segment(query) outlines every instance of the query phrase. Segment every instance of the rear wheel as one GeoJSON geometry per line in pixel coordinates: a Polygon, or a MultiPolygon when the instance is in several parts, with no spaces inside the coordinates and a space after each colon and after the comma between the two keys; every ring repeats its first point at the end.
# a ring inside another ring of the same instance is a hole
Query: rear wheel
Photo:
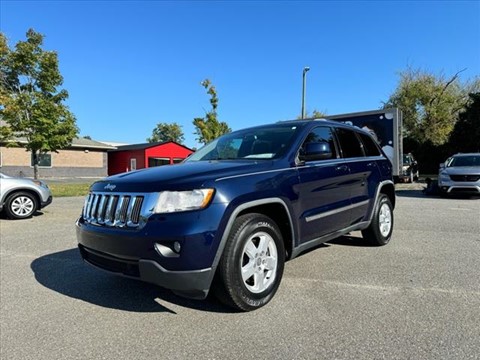
{"type": "Polygon", "coordinates": [[[381,246],[387,244],[390,240],[392,235],[394,219],[393,214],[393,207],[388,197],[384,194],[380,194],[378,201],[375,207],[373,217],[370,226],[366,229],[362,231],[362,235],[367,241],[373,245],[381,246]]]}
{"type": "Polygon", "coordinates": [[[230,233],[221,259],[218,267],[213,290],[216,296],[224,303],[230,306],[243,311],[250,311],[262,307],[272,299],[278,288],[283,274],[285,257],[283,238],[279,229],[275,222],[268,217],[261,214],[246,214],[236,219],[230,233]]]}
{"type": "Polygon", "coordinates": [[[5,211],[8,218],[13,219],[22,219],[31,217],[38,209],[38,204],[37,200],[34,195],[27,192],[17,192],[9,195],[5,203],[5,211]]]}

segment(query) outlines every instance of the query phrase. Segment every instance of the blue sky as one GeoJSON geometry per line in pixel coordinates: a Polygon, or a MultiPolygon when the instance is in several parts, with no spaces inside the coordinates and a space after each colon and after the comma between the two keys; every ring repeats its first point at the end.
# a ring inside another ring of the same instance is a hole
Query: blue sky
{"type": "Polygon", "coordinates": [[[44,49],[58,51],[64,84],[70,95],[67,104],[76,116],[81,135],[90,135],[93,139],[132,143],[145,142],[158,122],[176,122],[183,126],[187,146],[197,146],[192,121],[196,117],[202,117],[209,108],[208,96],[199,82],[208,77],[217,88],[219,99],[219,118],[234,130],[249,126],[295,118],[301,113],[302,70],[305,65],[310,67],[307,77],[307,112],[316,109],[332,114],[378,109],[394,90],[398,82],[398,73],[408,66],[451,75],[464,68],[461,78],[465,80],[480,75],[480,1],[260,1],[17,1],[1,0],[0,5],[0,29],[8,37],[11,47],[19,40],[24,40],[26,31],[31,27],[46,36],[44,49]]]}

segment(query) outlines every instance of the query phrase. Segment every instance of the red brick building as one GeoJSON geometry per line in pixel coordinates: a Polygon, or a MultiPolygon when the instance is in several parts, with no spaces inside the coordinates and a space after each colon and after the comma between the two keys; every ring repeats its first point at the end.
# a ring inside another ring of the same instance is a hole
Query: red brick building
{"type": "Polygon", "coordinates": [[[181,162],[193,152],[194,150],[172,141],[167,142],[163,142],[136,144],[130,145],[118,146],[117,149],[108,151],[108,175],[112,175],[133,170],[157,166],[173,164],[181,162]]]}

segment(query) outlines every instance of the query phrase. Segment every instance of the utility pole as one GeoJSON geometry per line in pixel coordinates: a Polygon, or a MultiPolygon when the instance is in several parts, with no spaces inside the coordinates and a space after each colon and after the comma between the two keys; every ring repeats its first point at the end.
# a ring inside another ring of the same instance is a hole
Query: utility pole
{"type": "Polygon", "coordinates": [[[302,103],[301,118],[304,119],[306,115],[305,112],[306,90],[306,73],[311,69],[308,67],[304,67],[303,71],[303,75],[302,98],[302,103]]]}

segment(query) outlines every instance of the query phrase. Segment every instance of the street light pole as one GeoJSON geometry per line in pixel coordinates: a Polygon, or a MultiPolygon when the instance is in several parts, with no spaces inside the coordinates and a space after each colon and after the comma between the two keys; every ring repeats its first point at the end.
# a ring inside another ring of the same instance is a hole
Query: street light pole
{"type": "Polygon", "coordinates": [[[306,89],[306,73],[311,69],[308,67],[304,67],[303,72],[303,77],[302,96],[302,105],[301,118],[304,119],[306,115],[305,114],[305,107],[306,89]]]}

